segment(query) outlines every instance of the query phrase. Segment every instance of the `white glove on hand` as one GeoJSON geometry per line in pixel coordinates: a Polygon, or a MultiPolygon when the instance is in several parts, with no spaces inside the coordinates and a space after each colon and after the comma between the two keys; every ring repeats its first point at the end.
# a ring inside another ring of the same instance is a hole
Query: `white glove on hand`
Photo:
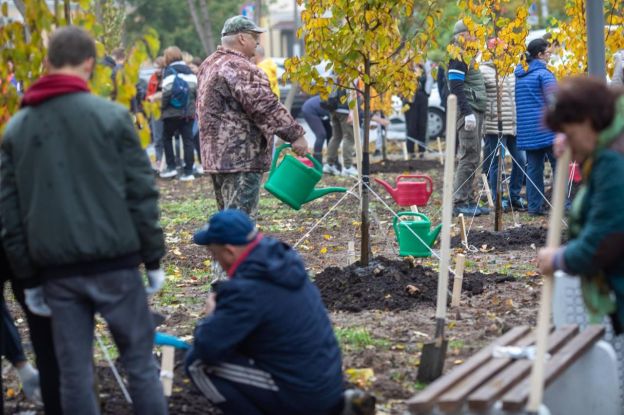
{"type": "Polygon", "coordinates": [[[28,308],[33,314],[44,317],[50,317],[52,313],[44,298],[43,288],[39,285],[38,287],[26,289],[24,290],[25,298],[25,302],[28,308]]]}
{"type": "Polygon", "coordinates": [[[464,127],[466,131],[474,131],[476,128],[476,118],[474,114],[471,114],[464,117],[464,127]]]}
{"type": "Polygon", "coordinates": [[[157,294],[156,293],[161,290],[164,284],[166,276],[162,268],[154,270],[147,270],[147,276],[149,285],[146,288],[146,293],[149,295],[157,294]]]}

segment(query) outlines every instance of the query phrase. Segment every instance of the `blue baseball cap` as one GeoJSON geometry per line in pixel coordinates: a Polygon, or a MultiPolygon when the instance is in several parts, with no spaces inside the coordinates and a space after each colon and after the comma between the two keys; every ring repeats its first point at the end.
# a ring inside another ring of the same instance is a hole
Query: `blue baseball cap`
{"type": "Polygon", "coordinates": [[[257,231],[253,222],[247,214],[240,210],[232,209],[227,209],[214,214],[206,225],[196,232],[193,238],[194,243],[200,245],[205,245],[216,244],[223,245],[227,244],[232,245],[245,245],[253,241],[257,234],[257,231]]]}

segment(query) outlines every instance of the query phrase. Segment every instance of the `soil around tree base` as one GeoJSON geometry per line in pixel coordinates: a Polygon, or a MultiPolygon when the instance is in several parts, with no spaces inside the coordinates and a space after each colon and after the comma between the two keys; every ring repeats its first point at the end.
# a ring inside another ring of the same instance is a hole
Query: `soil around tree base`
{"type": "MultiPolygon", "coordinates": [[[[361,267],[358,262],[344,268],[334,267],[329,267],[317,274],[314,280],[328,309],[333,311],[337,310],[355,312],[366,310],[375,310],[394,311],[411,309],[421,304],[435,304],[437,296],[438,272],[433,269],[419,265],[414,266],[409,260],[391,260],[382,256],[378,256],[372,260],[367,267],[361,267]]],[[[478,272],[464,274],[462,290],[466,295],[477,295],[482,294],[486,285],[514,280],[515,278],[500,274],[484,274],[478,272]]],[[[449,274],[449,287],[452,287],[453,276],[449,274]]]]}
{"type": "MultiPolygon", "coordinates": [[[[504,252],[514,250],[531,248],[532,244],[535,248],[546,246],[547,228],[541,226],[537,227],[533,226],[522,226],[503,230],[505,231],[496,232],[484,230],[471,232],[468,236],[468,244],[478,249],[482,249],[487,252],[491,251],[504,252]]],[[[451,247],[461,247],[461,236],[454,236],[451,241],[451,247]]],[[[562,237],[562,241],[568,240],[565,234],[562,237]]]]}

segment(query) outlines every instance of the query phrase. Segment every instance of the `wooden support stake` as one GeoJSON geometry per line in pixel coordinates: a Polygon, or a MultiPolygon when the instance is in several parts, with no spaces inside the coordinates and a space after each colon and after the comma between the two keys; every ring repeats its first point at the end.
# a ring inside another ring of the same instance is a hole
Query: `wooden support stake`
{"type": "Polygon", "coordinates": [[[460,228],[462,244],[467,250],[468,246],[467,234],[466,229],[464,215],[460,213],[458,216],[459,228],[460,228]]]}
{"type": "Polygon", "coordinates": [[[456,258],[455,275],[453,284],[452,299],[451,306],[455,307],[459,306],[461,294],[463,280],[463,276],[465,264],[465,254],[458,254],[456,258]]]}
{"type": "Polygon", "coordinates": [[[414,205],[410,206],[410,208],[411,212],[418,213],[419,211],[418,212],[418,207],[415,205],[414,205]]]}
{"type": "Polygon", "coordinates": [[[481,176],[482,177],[488,202],[488,204],[490,208],[494,208],[494,204],[490,187],[488,182],[487,177],[483,172],[481,176]]]}
{"type": "Polygon", "coordinates": [[[406,140],[404,142],[403,146],[404,160],[409,160],[409,156],[407,148],[407,143],[408,139],[406,136],[406,140]]]}
{"type": "Polygon", "coordinates": [[[355,247],[355,243],[354,241],[350,241],[348,242],[347,255],[347,266],[353,264],[356,260],[355,247]]]}
{"type": "Polygon", "coordinates": [[[439,136],[436,138],[437,142],[438,149],[439,155],[439,160],[441,165],[445,164],[444,163],[444,154],[442,150],[442,146],[441,141],[439,136]]]}
{"type": "Polygon", "coordinates": [[[163,387],[164,395],[168,397],[172,395],[172,390],[174,370],[174,362],[175,348],[172,346],[162,346],[162,352],[161,369],[160,376],[163,387]]]}

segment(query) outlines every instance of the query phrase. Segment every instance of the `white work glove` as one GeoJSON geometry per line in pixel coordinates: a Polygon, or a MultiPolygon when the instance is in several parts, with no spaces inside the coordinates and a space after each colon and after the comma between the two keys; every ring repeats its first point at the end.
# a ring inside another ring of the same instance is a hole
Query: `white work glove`
{"type": "Polygon", "coordinates": [[[39,285],[38,287],[26,289],[24,290],[25,298],[25,302],[28,308],[33,314],[44,317],[50,317],[52,313],[44,298],[43,288],[39,285]]]}
{"type": "Polygon", "coordinates": [[[476,128],[476,118],[474,114],[471,114],[464,117],[464,127],[466,131],[474,131],[476,128]]]}
{"type": "Polygon", "coordinates": [[[162,268],[159,268],[155,270],[148,270],[147,273],[148,283],[148,287],[146,287],[146,292],[149,296],[155,294],[161,290],[164,284],[166,277],[164,272],[162,268]]]}

